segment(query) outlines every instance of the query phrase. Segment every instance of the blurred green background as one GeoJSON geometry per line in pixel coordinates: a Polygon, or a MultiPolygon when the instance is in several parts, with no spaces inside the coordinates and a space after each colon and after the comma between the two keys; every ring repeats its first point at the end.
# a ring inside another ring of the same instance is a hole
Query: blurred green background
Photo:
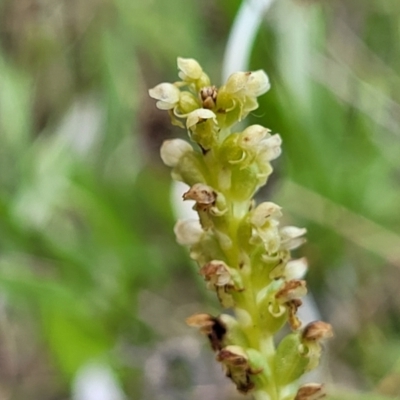
{"type": "MultiPolygon", "coordinates": [[[[176,80],[176,56],[195,57],[218,85],[225,45],[240,2],[236,0],[1,0],[0,9],[0,400],[236,399],[202,337],[185,326],[183,319],[195,311],[219,312],[213,296],[207,293],[185,251],[176,245],[172,231],[175,219],[170,202],[171,178],[159,159],[158,150],[164,139],[185,134],[171,127],[167,116],[156,109],[146,90],[162,81],[176,80]]],[[[250,68],[267,70],[273,89],[260,99],[261,107],[250,118],[249,123],[261,123],[282,135],[284,154],[274,163],[275,174],[259,199],[271,199],[284,207],[285,223],[308,228],[308,243],[295,253],[309,258],[309,284],[322,318],[334,324],[336,337],[329,345],[322,379],[330,382],[336,400],[400,398],[400,4],[396,0],[276,0],[264,19],[252,51],[250,68]]]]}

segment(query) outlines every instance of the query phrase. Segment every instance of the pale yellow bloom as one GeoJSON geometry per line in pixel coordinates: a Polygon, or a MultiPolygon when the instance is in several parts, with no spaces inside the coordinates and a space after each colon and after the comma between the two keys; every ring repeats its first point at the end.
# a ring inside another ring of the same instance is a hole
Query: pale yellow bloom
{"type": "Polygon", "coordinates": [[[173,139],[164,141],[161,147],[160,152],[161,159],[163,160],[164,164],[170,167],[174,167],[178,165],[180,160],[182,156],[188,153],[193,152],[192,146],[186,141],[179,139],[173,139]]]}
{"type": "Polygon", "coordinates": [[[156,104],[157,107],[162,110],[169,110],[175,108],[179,102],[180,94],[180,90],[174,85],[170,83],[162,83],[149,90],[149,96],[157,100],[158,100],[156,104]]]}

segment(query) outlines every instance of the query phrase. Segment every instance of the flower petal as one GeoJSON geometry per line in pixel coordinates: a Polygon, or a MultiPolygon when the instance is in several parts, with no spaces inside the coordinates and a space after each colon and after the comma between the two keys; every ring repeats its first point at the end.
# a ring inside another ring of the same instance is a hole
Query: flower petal
{"type": "Polygon", "coordinates": [[[269,79],[265,71],[261,70],[256,71],[251,73],[248,77],[246,85],[246,95],[253,97],[257,97],[267,92],[270,88],[270,84],[269,79]]]}
{"type": "Polygon", "coordinates": [[[174,167],[178,165],[179,161],[183,155],[189,152],[192,152],[193,150],[192,146],[187,142],[181,139],[173,139],[164,141],[161,147],[160,151],[160,155],[165,165],[170,167],[174,167]]]}
{"type": "Polygon", "coordinates": [[[193,245],[199,242],[204,232],[199,221],[195,219],[190,219],[186,220],[178,220],[174,228],[174,232],[176,236],[177,242],[182,245],[193,245]]]}
{"type": "Polygon", "coordinates": [[[251,73],[252,72],[235,72],[229,76],[227,81],[226,84],[226,91],[229,93],[233,94],[245,89],[246,85],[248,81],[248,78],[251,73]]]}
{"type": "Polygon", "coordinates": [[[187,77],[191,80],[196,80],[200,78],[203,72],[203,71],[199,63],[195,60],[191,58],[184,58],[178,57],[177,62],[178,67],[182,73],[178,75],[182,78],[180,79],[186,80],[187,77]]]}
{"type": "Polygon", "coordinates": [[[280,290],[275,294],[275,298],[282,304],[301,297],[305,296],[307,293],[306,281],[302,280],[291,280],[284,283],[280,290]]]}
{"type": "Polygon", "coordinates": [[[306,229],[304,228],[300,228],[293,226],[286,226],[281,229],[280,233],[283,241],[292,239],[297,238],[305,234],[306,233],[306,229]]]}
{"type": "Polygon", "coordinates": [[[180,93],[179,89],[174,85],[170,83],[162,83],[149,90],[149,96],[157,100],[158,100],[157,105],[158,108],[164,110],[173,109],[179,101],[180,93]]]}
{"type": "Polygon", "coordinates": [[[216,116],[214,112],[208,109],[201,108],[196,110],[195,110],[188,114],[186,124],[187,128],[189,129],[194,126],[202,120],[213,119],[216,121],[216,116]]]}
{"type": "Polygon", "coordinates": [[[250,223],[256,227],[260,228],[263,227],[266,222],[271,219],[275,219],[281,217],[282,213],[281,212],[281,207],[276,204],[272,202],[263,202],[256,207],[252,212],[250,219],[250,223]]]}
{"type": "Polygon", "coordinates": [[[307,260],[303,256],[303,258],[295,260],[292,260],[287,263],[284,269],[284,275],[286,280],[299,279],[303,277],[306,273],[308,268],[307,260]]]}
{"type": "Polygon", "coordinates": [[[299,389],[294,400],[318,400],[324,397],[325,397],[326,393],[322,384],[314,383],[307,383],[299,388],[299,389]]]}
{"type": "Polygon", "coordinates": [[[269,134],[270,130],[260,125],[252,125],[248,127],[239,135],[238,140],[238,144],[241,148],[246,149],[251,149],[258,145],[266,136],[270,136],[269,134]]]}

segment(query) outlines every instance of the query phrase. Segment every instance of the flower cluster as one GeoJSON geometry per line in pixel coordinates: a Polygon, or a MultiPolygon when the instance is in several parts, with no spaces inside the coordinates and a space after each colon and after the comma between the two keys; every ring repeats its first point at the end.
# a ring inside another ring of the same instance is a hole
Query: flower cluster
{"type": "Polygon", "coordinates": [[[186,183],[189,187],[182,200],[191,201],[199,218],[176,222],[175,231],[178,243],[190,247],[190,257],[199,264],[199,272],[206,282],[209,289],[215,291],[223,308],[232,308],[235,316],[199,314],[189,317],[186,323],[197,328],[208,337],[217,359],[223,366],[227,375],[242,393],[252,392],[255,398],[261,400],[317,400],[325,395],[321,384],[309,384],[299,387],[296,382],[304,373],[318,366],[321,350],[321,340],[332,336],[332,330],[329,324],[319,321],[312,322],[303,328],[296,311],[302,304],[302,297],[307,293],[306,282],[302,279],[308,267],[305,259],[292,260],[290,252],[304,242],[305,229],[291,226],[280,228],[281,208],[272,202],[255,203],[253,196],[260,187],[264,185],[272,171],[271,162],[281,154],[281,137],[260,125],[252,125],[239,132],[234,131],[234,125],[258,107],[257,97],[265,93],[270,87],[268,78],[264,71],[233,73],[221,88],[211,85],[209,77],[195,60],[178,58],[178,64],[180,81],[173,83],[161,83],[149,91],[151,97],[157,100],[157,108],[168,111],[173,124],[186,128],[194,146],[180,139],[167,140],[161,147],[161,158],[172,170],[173,179],[186,183]],[[287,322],[292,332],[276,344],[275,336],[287,322]]]}

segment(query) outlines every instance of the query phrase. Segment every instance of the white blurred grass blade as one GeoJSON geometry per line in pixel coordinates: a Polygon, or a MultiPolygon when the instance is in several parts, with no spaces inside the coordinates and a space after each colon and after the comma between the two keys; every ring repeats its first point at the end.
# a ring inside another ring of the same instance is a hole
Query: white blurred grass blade
{"type": "Polygon", "coordinates": [[[264,16],[266,12],[272,4],[273,0],[244,0],[238,12],[232,27],[225,51],[222,72],[223,81],[225,81],[231,73],[238,71],[246,71],[248,68],[248,64],[251,50],[257,33],[264,16]]]}
{"type": "Polygon", "coordinates": [[[82,367],[78,372],[73,383],[73,393],[72,400],[127,400],[115,378],[110,368],[106,365],[95,363],[89,363],[82,367]]]}

